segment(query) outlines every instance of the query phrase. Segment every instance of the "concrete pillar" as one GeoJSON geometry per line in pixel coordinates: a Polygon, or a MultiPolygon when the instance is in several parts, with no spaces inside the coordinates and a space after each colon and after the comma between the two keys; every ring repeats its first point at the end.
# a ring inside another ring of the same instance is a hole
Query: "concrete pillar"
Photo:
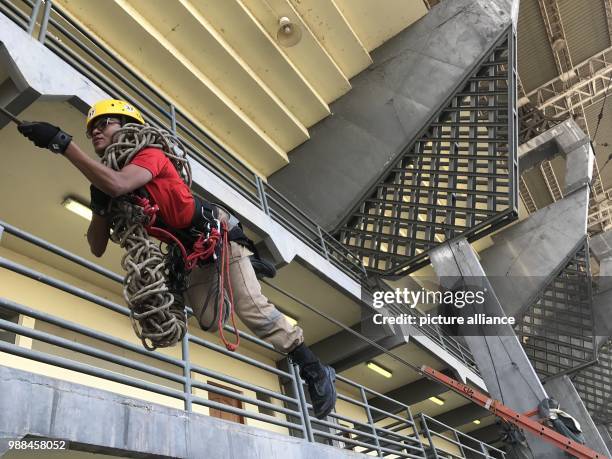
{"type": "Polygon", "coordinates": [[[587,136],[573,120],[568,120],[552,128],[520,146],[518,151],[520,172],[524,171],[559,154],[565,156],[567,165],[565,181],[565,198],[537,211],[526,219],[493,236],[493,245],[480,253],[482,264],[507,314],[519,318],[523,310],[532,304],[535,299],[567,261],[567,257],[578,249],[587,236],[587,218],[590,198],[589,185],[592,177],[593,153],[587,136]]]}
{"type": "Polygon", "coordinates": [[[597,424],[596,427],[608,449],[608,451],[612,451],[612,439],[610,435],[610,433],[608,429],[605,425],[599,424],[597,424]]]}
{"type": "MultiPolygon", "coordinates": [[[[476,334],[477,330],[463,325],[459,327],[460,333],[470,332],[465,338],[486,384],[490,395],[515,410],[522,412],[535,408],[547,395],[513,330],[511,325],[503,325],[487,328],[486,333],[476,334]]],[[[459,282],[464,282],[460,289],[485,292],[485,301],[481,304],[476,303],[456,310],[465,318],[481,313],[493,316],[506,317],[502,307],[478,259],[478,255],[464,238],[454,241],[445,243],[431,251],[430,256],[433,268],[440,279],[441,287],[448,289],[457,288],[459,282]]],[[[530,452],[515,450],[512,456],[517,457],[529,457],[529,453],[538,458],[560,458],[565,457],[562,451],[530,434],[526,434],[530,452]]]]}
{"type": "Polygon", "coordinates": [[[572,415],[580,423],[585,439],[587,446],[599,453],[605,454],[608,458],[611,455],[608,448],[579,395],[568,375],[564,375],[550,380],[545,383],[545,387],[550,397],[554,398],[560,402],[560,409],[572,415]]]}
{"type": "Polygon", "coordinates": [[[574,147],[570,146],[571,150],[566,155],[566,167],[564,196],[566,196],[590,184],[592,179],[592,174],[595,156],[588,139],[583,139],[579,144],[574,147]]]}

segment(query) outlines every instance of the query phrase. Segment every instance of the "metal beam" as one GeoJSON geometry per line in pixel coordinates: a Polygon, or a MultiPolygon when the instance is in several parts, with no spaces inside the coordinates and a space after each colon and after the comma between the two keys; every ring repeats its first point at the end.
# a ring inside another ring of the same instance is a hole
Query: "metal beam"
{"type": "Polygon", "coordinates": [[[529,214],[533,213],[537,211],[537,206],[533,197],[525,181],[521,175],[519,185],[519,190],[520,196],[529,214]]]}
{"type": "Polygon", "coordinates": [[[538,2],[553,55],[555,59],[555,64],[560,75],[568,71],[573,67],[569,51],[558,5],[556,0],[539,0],[538,2]]]}
{"type": "Polygon", "coordinates": [[[560,187],[558,180],[550,162],[551,161],[545,161],[540,164],[540,170],[545,182],[548,189],[554,202],[555,202],[563,198],[563,194],[560,187]]]}
{"type": "Polygon", "coordinates": [[[578,109],[587,107],[601,100],[605,94],[609,81],[612,76],[612,46],[573,67],[566,72],[533,90],[526,95],[532,103],[550,117],[559,117],[568,116],[578,109]]]}

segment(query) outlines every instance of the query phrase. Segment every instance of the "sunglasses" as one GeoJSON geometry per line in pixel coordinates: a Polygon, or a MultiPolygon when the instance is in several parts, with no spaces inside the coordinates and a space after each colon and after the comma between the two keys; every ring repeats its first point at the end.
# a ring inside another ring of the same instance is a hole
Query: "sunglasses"
{"type": "Polygon", "coordinates": [[[100,131],[104,131],[109,125],[115,124],[119,124],[121,123],[119,119],[110,117],[102,117],[91,124],[86,131],[86,136],[89,140],[93,137],[92,132],[96,129],[100,131]]]}

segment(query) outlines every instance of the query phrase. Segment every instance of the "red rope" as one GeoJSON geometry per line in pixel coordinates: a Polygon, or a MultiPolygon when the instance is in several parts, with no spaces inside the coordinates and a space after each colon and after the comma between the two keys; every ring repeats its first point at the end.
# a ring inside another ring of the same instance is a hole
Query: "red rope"
{"type": "Polygon", "coordinates": [[[178,238],[168,231],[154,225],[159,208],[157,204],[151,205],[149,199],[138,196],[134,196],[136,204],[142,207],[144,213],[148,218],[148,223],[145,227],[148,234],[165,243],[175,243],[179,248],[185,262],[185,268],[189,271],[195,267],[201,259],[203,261],[215,255],[217,244],[222,243],[220,265],[219,294],[219,313],[218,326],[220,337],[227,349],[233,352],[237,349],[240,343],[240,336],[235,321],[235,312],[233,294],[229,269],[230,265],[228,229],[225,222],[221,222],[223,237],[217,228],[212,228],[208,236],[201,234],[193,245],[191,253],[187,254],[187,250],[178,238]],[[225,319],[225,307],[224,309],[226,283],[229,296],[230,316],[236,339],[234,343],[227,342],[223,330],[223,323],[225,319]]]}
{"type": "Polygon", "coordinates": [[[234,305],[233,292],[231,284],[230,269],[229,243],[227,226],[226,222],[222,222],[223,238],[221,260],[220,259],[221,268],[219,284],[220,297],[219,304],[219,312],[218,327],[221,340],[229,351],[235,351],[238,347],[240,343],[240,336],[235,322],[234,305]],[[231,343],[226,340],[223,329],[223,323],[225,318],[224,305],[225,300],[224,285],[225,279],[227,276],[227,288],[230,299],[230,316],[236,339],[235,343],[231,343]]]}

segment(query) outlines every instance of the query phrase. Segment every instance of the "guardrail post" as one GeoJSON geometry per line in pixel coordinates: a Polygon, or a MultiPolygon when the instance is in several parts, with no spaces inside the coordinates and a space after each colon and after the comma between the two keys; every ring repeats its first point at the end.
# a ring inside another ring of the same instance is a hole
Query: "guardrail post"
{"type": "Polygon", "coordinates": [[[270,215],[270,211],[268,205],[263,181],[262,180],[258,175],[255,175],[256,184],[257,188],[258,196],[260,200],[260,204],[263,211],[268,215],[270,215]]]}
{"type": "Polygon", "coordinates": [[[48,23],[52,5],[52,0],[46,0],[42,18],[41,21],[41,26],[39,31],[38,40],[40,43],[44,42],[46,35],[48,23]]]}
{"type": "Polygon", "coordinates": [[[485,459],[489,459],[491,456],[489,454],[488,450],[484,444],[483,442],[479,442],[480,444],[481,449],[484,454],[484,457],[485,459]]]}
{"type": "Polygon", "coordinates": [[[329,260],[329,255],[325,241],[323,235],[322,231],[320,226],[317,225],[317,229],[320,240],[321,245],[326,259],[329,260]]]}
{"type": "Polygon", "coordinates": [[[369,424],[372,430],[374,437],[378,457],[383,457],[378,436],[378,433],[374,424],[370,408],[368,402],[366,394],[363,386],[360,386],[360,391],[363,403],[364,403],[368,420],[368,424],[369,424]]]}
{"type": "Polygon", "coordinates": [[[33,8],[28,25],[27,29],[27,33],[31,35],[32,35],[36,24],[36,20],[38,16],[42,0],[36,0],[35,4],[34,4],[33,8]]]}
{"type": "Polygon", "coordinates": [[[297,401],[297,410],[300,416],[300,423],[302,427],[302,434],[304,439],[308,439],[309,435],[308,430],[306,424],[306,418],[304,412],[302,408],[301,399],[298,392],[298,381],[299,375],[296,375],[294,369],[294,365],[288,357],[287,360],[287,367],[290,371],[292,376],[291,379],[293,394],[297,401]]]}
{"type": "Polygon", "coordinates": [[[413,433],[415,437],[419,444],[420,448],[424,450],[423,443],[420,436],[418,432],[418,429],[415,421],[410,410],[409,406],[406,406],[407,417],[410,421],[413,431],[413,433]]]}
{"type": "Polygon", "coordinates": [[[310,417],[301,379],[298,368],[293,362],[288,362],[291,367],[296,387],[296,392],[299,400],[300,410],[302,414],[304,429],[305,427],[306,439],[310,442],[314,442],[314,436],[312,431],[312,427],[310,421],[310,417]]]}
{"type": "Polygon", "coordinates": [[[460,438],[457,430],[453,429],[453,432],[459,448],[463,457],[467,457],[460,438]]]}
{"type": "Polygon", "coordinates": [[[174,105],[170,103],[171,123],[171,132],[176,135],[177,129],[176,114],[176,110],[174,105]]]}
{"type": "Polygon", "coordinates": [[[192,409],[192,397],[191,374],[191,370],[189,352],[189,344],[188,333],[185,333],[181,343],[182,347],[183,373],[185,380],[184,384],[185,400],[185,410],[191,413],[192,409]]]}
{"type": "Polygon", "coordinates": [[[431,456],[426,452],[428,458],[430,457],[433,459],[438,459],[438,457],[437,452],[427,425],[426,419],[423,413],[420,414],[421,427],[421,431],[425,433],[427,440],[428,438],[429,448],[432,454],[432,456],[431,456]]]}

